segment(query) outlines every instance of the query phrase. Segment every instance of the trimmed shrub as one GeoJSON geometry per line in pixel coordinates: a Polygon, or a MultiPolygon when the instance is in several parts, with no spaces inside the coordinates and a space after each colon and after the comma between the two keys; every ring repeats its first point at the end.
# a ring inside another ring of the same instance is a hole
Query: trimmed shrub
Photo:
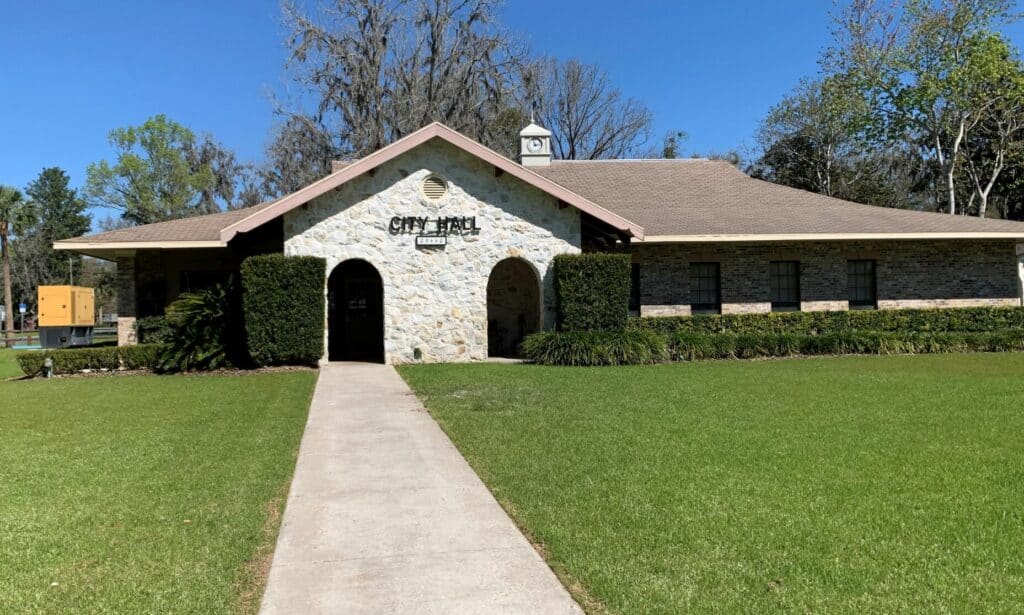
{"type": "Polygon", "coordinates": [[[659,363],[668,359],[667,343],[664,335],[648,331],[572,331],[568,332],[544,332],[528,336],[521,346],[525,357],[535,363],[545,365],[596,366],[611,365],[631,365],[659,363]]]}
{"type": "Polygon", "coordinates": [[[323,355],[325,308],[324,290],[326,269],[326,262],[323,258],[288,256],[275,254],[250,257],[244,260],[241,267],[246,346],[251,360],[259,366],[296,364],[315,365],[323,355]]]}
{"type": "Polygon", "coordinates": [[[775,334],[821,335],[847,331],[914,332],[985,332],[1024,329],[1024,307],[978,307],[971,308],[841,311],[829,312],[798,312],[721,315],[700,315],[676,317],[648,317],[631,320],[631,328],[654,330],[671,335],[680,332],[700,333],[775,334]]]}
{"type": "Polygon", "coordinates": [[[160,361],[165,349],[165,344],[141,344],[129,346],[118,347],[118,352],[123,368],[131,370],[144,370],[142,369],[155,370],[159,367],[160,361]]]}
{"type": "Polygon", "coordinates": [[[670,339],[670,353],[672,358],[686,360],[723,359],[824,355],[863,354],[915,354],[934,353],[1020,351],[1024,350],[1024,329],[992,332],[953,332],[915,333],[860,331],[848,331],[815,335],[775,334],[746,334],[738,335],[730,333],[699,334],[680,332],[670,339]]]}
{"type": "Polygon", "coordinates": [[[48,349],[21,352],[16,357],[19,366],[28,377],[42,375],[46,358],[53,359],[53,374],[69,374],[89,370],[146,369],[156,369],[163,346],[155,344],[115,347],[48,349]]]}
{"type": "Polygon", "coordinates": [[[559,331],[616,331],[625,328],[629,320],[628,309],[631,283],[630,279],[631,257],[625,254],[590,253],[575,255],[558,255],[553,260],[553,276],[556,299],[557,325],[559,331]]]}
{"type": "Polygon", "coordinates": [[[136,334],[136,338],[139,344],[158,344],[167,343],[173,340],[173,331],[166,317],[167,316],[151,316],[137,319],[135,324],[136,334]]]}
{"type": "Polygon", "coordinates": [[[210,370],[243,364],[243,348],[237,292],[231,281],[227,285],[218,284],[211,289],[183,294],[167,308],[166,318],[172,334],[171,342],[167,344],[160,358],[160,370],[169,372],[199,370],[210,370]]]}

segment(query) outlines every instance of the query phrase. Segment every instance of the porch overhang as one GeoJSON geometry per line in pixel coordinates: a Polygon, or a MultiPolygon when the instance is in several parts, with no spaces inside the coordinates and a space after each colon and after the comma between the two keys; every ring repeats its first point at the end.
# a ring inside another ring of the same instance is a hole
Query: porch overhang
{"type": "Polygon", "coordinates": [[[155,241],[117,242],[61,241],[53,242],[53,250],[73,252],[104,260],[114,261],[117,257],[131,255],[140,250],[179,250],[224,248],[228,245],[226,241],[214,240],[197,240],[193,241],[155,241]]]}

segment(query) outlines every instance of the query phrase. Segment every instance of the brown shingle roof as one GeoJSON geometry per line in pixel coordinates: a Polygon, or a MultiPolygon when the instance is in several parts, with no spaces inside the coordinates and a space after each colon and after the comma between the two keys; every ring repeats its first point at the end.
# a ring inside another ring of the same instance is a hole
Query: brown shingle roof
{"type": "Polygon", "coordinates": [[[156,223],[118,229],[106,232],[63,240],[59,243],[139,243],[188,241],[208,241],[219,242],[222,229],[249,216],[277,202],[273,201],[246,208],[156,223]]]}
{"type": "Polygon", "coordinates": [[[532,167],[537,172],[594,202],[642,226],[648,240],[666,236],[833,235],[837,234],[1018,233],[1024,238],[1024,223],[944,214],[893,209],[857,204],[751,178],[727,161],[681,160],[554,161],[550,167],[532,167]]]}

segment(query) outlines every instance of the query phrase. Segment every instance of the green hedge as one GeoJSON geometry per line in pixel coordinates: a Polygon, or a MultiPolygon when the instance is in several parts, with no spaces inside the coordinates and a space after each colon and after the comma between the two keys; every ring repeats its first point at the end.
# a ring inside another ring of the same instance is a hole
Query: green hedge
{"type": "Polygon", "coordinates": [[[740,359],[798,356],[869,354],[877,355],[965,352],[991,352],[1024,351],[1024,329],[985,332],[910,332],[844,331],[813,335],[787,333],[743,334],[678,332],[671,336],[650,330],[630,330],[619,332],[548,332],[531,335],[524,340],[522,347],[525,358],[537,364],[583,366],[649,364],[673,360],[740,359]]]}
{"type": "Polygon", "coordinates": [[[587,366],[651,364],[666,361],[668,357],[666,338],[663,334],[647,331],[582,331],[537,333],[527,337],[522,344],[522,350],[525,357],[535,363],[545,365],[562,365],[587,366]]]}
{"type": "Polygon", "coordinates": [[[670,338],[669,351],[672,358],[682,360],[725,359],[745,359],[767,357],[858,354],[919,354],[928,353],[1024,351],[1024,329],[989,332],[929,332],[919,333],[856,331],[831,332],[820,335],[804,335],[788,333],[746,334],[721,333],[717,334],[698,334],[680,331],[670,338]]]}
{"type": "Polygon", "coordinates": [[[256,365],[316,364],[323,354],[325,307],[324,293],[326,262],[323,258],[288,256],[274,254],[250,257],[244,260],[241,266],[246,343],[250,357],[256,365]]]}
{"type": "Polygon", "coordinates": [[[27,376],[32,377],[43,374],[45,359],[49,357],[53,360],[53,374],[68,374],[80,372],[84,370],[117,370],[121,368],[130,369],[156,369],[163,346],[158,344],[139,345],[114,347],[50,349],[21,352],[17,354],[16,359],[21,369],[27,376]]]}
{"type": "Polygon", "coordinates": [[[631,256],[622,254],[589,253],[576,255],[560,255],[555,257],[553,264],[553,276],[556,299],[557,324],[560,331],[614,331],[624,329],[629,321],[628,309],[630,290],[631,256]]]}
{"type": "Polygon", "coordinates": [[[1024,308],[1015,307],[883,310],[770,313],[727,315],[701,315],[678,317],[648,317],[631,320],[631,328],[657,331],[671,335],[680,332],[700,333],[779,334],[817,335],[855,330],[886,332],[985,332],[1024,329],[1024,308]]]}

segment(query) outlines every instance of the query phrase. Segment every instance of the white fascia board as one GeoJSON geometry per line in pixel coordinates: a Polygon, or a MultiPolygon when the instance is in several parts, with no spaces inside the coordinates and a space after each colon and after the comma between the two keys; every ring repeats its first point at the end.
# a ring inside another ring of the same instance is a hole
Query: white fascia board
{"type": "MultiPolygon", "coordinates": [[[[944,232],[942,233],[832,233],[810,234],[747,234],[725,235],[649,235],[640,240],[632,240],[638,244],[677,243],[717,243],[809,241],[896,240],[980,240],[987,239],[1024,240],[1024,232],[944,232]]],[[[1022,246],[1018,245],[1018,251],[1022,250],[1022,246]]]]}

